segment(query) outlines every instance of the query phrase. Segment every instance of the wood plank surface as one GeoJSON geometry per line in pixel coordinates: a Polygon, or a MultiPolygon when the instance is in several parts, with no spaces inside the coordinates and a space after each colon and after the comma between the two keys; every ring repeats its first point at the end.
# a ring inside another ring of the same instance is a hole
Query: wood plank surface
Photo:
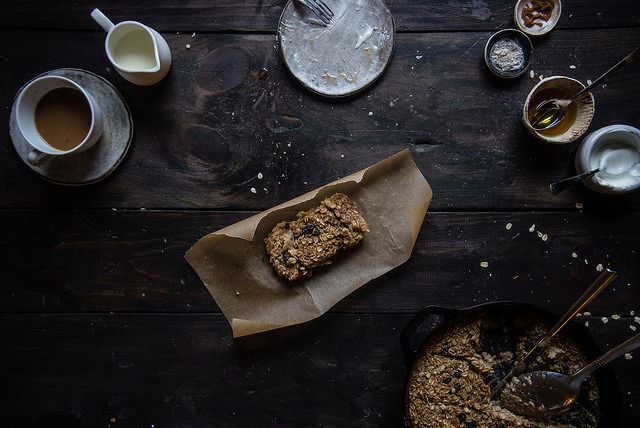
{"type": "MultiPolygon", "coordinates": [[[[367,90],[343,99],[327,99],[310,93],[295,81],[281,59],[275,32],[286,0],[161,2],[112,0],[99,4],[18,0],[3,3],[0,23],[0,207],[0,427],[261,427],[266,426],[403,427],[405,368],[400,333],[422,307],[435,306],[461,309],[480,304],[504,301],[534,304],[561,315],[605,267],[619,271],[620,276],[585,309],[591,313],[580,318],[603,351],[619,344],[640,328],[640,192],[619,196],[599,195],[579,185],[553,197],[548,184],[574,174],[574,156],[579,142],[557,147],[535,141],[521,124],[522,105],[529,91],[543,76],[564,75],[586,82],[595,78],[639,45],[640,23],[636,0],[563,2],[562,18],[550,34],[535,40],[530,74],[504,82],[491,76],[482,59],[485,43],[496,30],[513,26],[513,1],[484,0],[386,1],[395,21],[396,39],[392,62],[379,80],[367,90]],[[435,193],[409,261],[351,293],[318,319],[296,326],[235,339],[224,315],[183,255],[199,238],[382,160],[407,148],[435,193]],[[134,139],[125,160],[109,178],[90,186],[69,187],[50,184],[33,174],[17,155],[10,138],[8,124],[15,95],[26,82],[45,71],[66,67],[89,70],[111,82],[130,106],[134,122],[134,139]],[[160,31],[172,49],[172,67],[167,77],[155,87],[135,87],[117,74],[103,52],[105,33],[88,15],[96,5],[114,21],[138,20],[160,31]]],[[[640,65],[635,65],[594,90],[597,110],[588,132],[619,122],[640,128],[640,65]]],[[[619,426],[635,426],[640,418],[640,368],[637,354],[616,361],[609,367],[620,388],[619,426]]]]}
{"type": "MultiPolygon", "coordinates": [[[[355,427],[372,426],[391,427],[403,425],[406,369],[398,335],[410,319],[410,315],[331,314],[300,326],[235,340],[229,336],[225,320],[220,315],[120,314],[0,315],[0,331],[13,355],[8,362],[6,352],[0,355],[2,377],[0,411],[6,426],[49,426],[65,417],[68,424],[77,421],[75,426],[146,427],[180,427],[209,426],[232,427],[295,426],[355,427]],[[48,421],[50,425],[36,425],[48,421]]],[[[636,361],[623,359],[611,363],[624,393],[621,398],[620,427],[632,426],[640,415],[636,404],[640,395],[640,386],[630,380],[640,375],[640,368],[636,361]]],[[[602,324],[598,318],[589,318],[594,336],[605,349],[630,337],[629,318],[607,323],[608,343],[599,336],[602,324]]]]}
{"type": "MultiPolygon", "coordinates": [[[[579,186],[553,198],[547,185],[574,173],[573,160],[577,143],[561,146],[540,143],[528,134],[521,122],[522,104],[540,76],[564,74],[584,81],[595,77],[593,70],[604,71],[633,49],[640,38],[640,28],[599,30],[593,44],[582,45],[583,32],[559,32],[537,47],[532,69],[536,77],[525,76],[514,82],[496,82],[482,63],[482,51],[490,32],[400,34],[390,67],[373,89],[345,100],[328,101],[310,94],[294,82],[281,61],[272,35],[167,35],[175,62],[166,81],[153,88],[135,86],[124,81],[108,64],[101,50],[103,35],[89,34],[80,40],[76,32],[36,32],[26,41],[20,31],[2,31],[0,37],[8,42],[0,71],[5,77],[1,97],[9,107],[14,95],[27,80],[51,68],[83,67],[107,78],[119,89],[132,111],[135,123],[133,144],[121,167],[96,192],[94,188],[74,189],[52,186],[31,174],[16,155],[9,139],[2,139],[0,207],[15,206],[153,208],[265,209],[366,167],[408,147],[435,192],[432,209],[485,209],[515,210],[572,208],[578,201],[591,208],[631,209],[640,205],[638,194],[605,199],[579,186]],[[160,182],[164,183],[160,191],[150,191],[160,182]],[[73,61],[66,60],[73,51],[73,61]]],[[[640,107],[639,67],[617,76],[595,93],[597,111],[589,131],[618,122],[640,127],[636,113],[640,107]]],[[[8,123],[10,109],[0,112],[0,121],[8,123]]]]}
{"type": "MultiPolygon", "coordinates": [[[[594,314],[640,312],[640,291],[637,286],[640,273],[637,249],[640,244],[640,229],[628,227],[640,221],[639,213],[605,214],[576,210],[572,212],[545,213],[509,213],[445,212],[428,213],[410,260],[385,276],[373,281],[338,304],[333,310],[340,312],[377,313],[414,312],[428,305],[463,307],[486,302],[515,300],[548,307],[562,314],[599,274],[598,269],[609,268],[619,271],[621,277],[589,307],[594,314]]],[[[0,289],[0,312],[107,312],[111,311],[196,312],[220,311],[184,257],[185,252],[202,236],[248,217],[251,213],[127,211],[23,210],[6,212],[0,230],[6,251],[0,262],[4,285],[0,289]]]]}
{"type": "MultiPolygon", "coordinates": [[[[274,33],[286,0],[276,0],[255,2],[230,0],[175,2],[145,0],[134,3],[122,0],[110,1],[106,4],[87,4],[83,2],[72,2],[65,5],[65,14],[60,14],[59,4],[38,0],[17,0],[3,4],[3,13],[0,17],[0,28],[14,28],[100,30],[89,14],[97,6],[115,23],[126,20],[137,20],[160,31],[171,32],[182,31],[186,33],[196,32],[263,32],[274,33]],[[23,13],[27,6],[30,13],[23,13]]],[[[460,31],[474,31],[513,27],[513,11],[516,1],[466,0],[432,0],[427,2],[411,0],[391,0],[385,2],[393,16],[397,31],[402,32],[460,31]]],[[[637,3],[633,0],[619,0],[605,4],[591,0],[575,0],[563,5],[563,11],[557,27],[558,30],[570,28],[639,27],[637,3]]]]}

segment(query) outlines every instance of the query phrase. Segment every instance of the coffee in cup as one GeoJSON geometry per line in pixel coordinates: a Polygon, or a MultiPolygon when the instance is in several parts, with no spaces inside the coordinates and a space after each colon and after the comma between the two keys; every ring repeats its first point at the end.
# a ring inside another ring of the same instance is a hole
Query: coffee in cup
{"type": "Polygon", "coordinates": [[[73,80],[60,76],[49,75],[37,78],[26,85],[19,95],[16,106],[16,119],[19,130],[33,149],[27,156],[28,161],[33,165],[39,165],[57,156],[63,156],[83,152],[95,144],[102,134],[104,118],[99,105],[93,97],[83,88],[73,80]]]}

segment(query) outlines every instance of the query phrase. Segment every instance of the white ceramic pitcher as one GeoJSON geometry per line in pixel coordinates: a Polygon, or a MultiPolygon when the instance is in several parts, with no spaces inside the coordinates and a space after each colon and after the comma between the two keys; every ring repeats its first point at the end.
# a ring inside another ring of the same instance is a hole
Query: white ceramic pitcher
{"type": "Polygon", "coordinates": [[[165,77],[171,67],[171,54],[168,44],[160,34],[151,28],[136,21],[124,21],[115,25],[97,8],[91,12],[91,17],[108,33],[105,42],[106,55],[118,73],[129,82],[139,85],[146,86],[156,84],[165,77]]]}

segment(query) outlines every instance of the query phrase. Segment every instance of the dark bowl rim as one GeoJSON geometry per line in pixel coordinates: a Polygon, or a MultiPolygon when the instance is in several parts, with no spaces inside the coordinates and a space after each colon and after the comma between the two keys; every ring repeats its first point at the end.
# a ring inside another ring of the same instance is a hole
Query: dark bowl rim
{"type": "Polygon", "coordinates": [[[484,56],[485,64],[493,74],[499,77],[507,79],[512,79],[520,76],[526,72],[530,66],[533,53],[533,44],[529,36],[519,29],[513,28],[506,28],[498,31],[490,36],[485,45],[484,56]],[[524,52],[524,62],[522,67],[514,71],[503,71],[492,62],[490,58],[490,51],[494,44],[499,40],[508,37],[515,37],[520,43],[524,52]]]}

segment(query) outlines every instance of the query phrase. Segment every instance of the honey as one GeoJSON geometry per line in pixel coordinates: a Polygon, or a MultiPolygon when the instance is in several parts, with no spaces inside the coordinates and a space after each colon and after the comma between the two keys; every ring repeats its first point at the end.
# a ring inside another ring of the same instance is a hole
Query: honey
{"type": "MultiPolygon", "coordinates": [[[[547,129],[536,131],[541,135],[548,137],[555,137],[568,132],[575,123],[578,109],[577,104],[574,102],[569,105],[565,117],[557,124],[547,129]]],[[[537,107],[543,102],[550,99],[566,99],[571,98],[572,94],[557,88],[547,88],[549,89],[544,89],[532,96],[529,106],[528,116],[527,117],[530,123],[537,107]]]]}

